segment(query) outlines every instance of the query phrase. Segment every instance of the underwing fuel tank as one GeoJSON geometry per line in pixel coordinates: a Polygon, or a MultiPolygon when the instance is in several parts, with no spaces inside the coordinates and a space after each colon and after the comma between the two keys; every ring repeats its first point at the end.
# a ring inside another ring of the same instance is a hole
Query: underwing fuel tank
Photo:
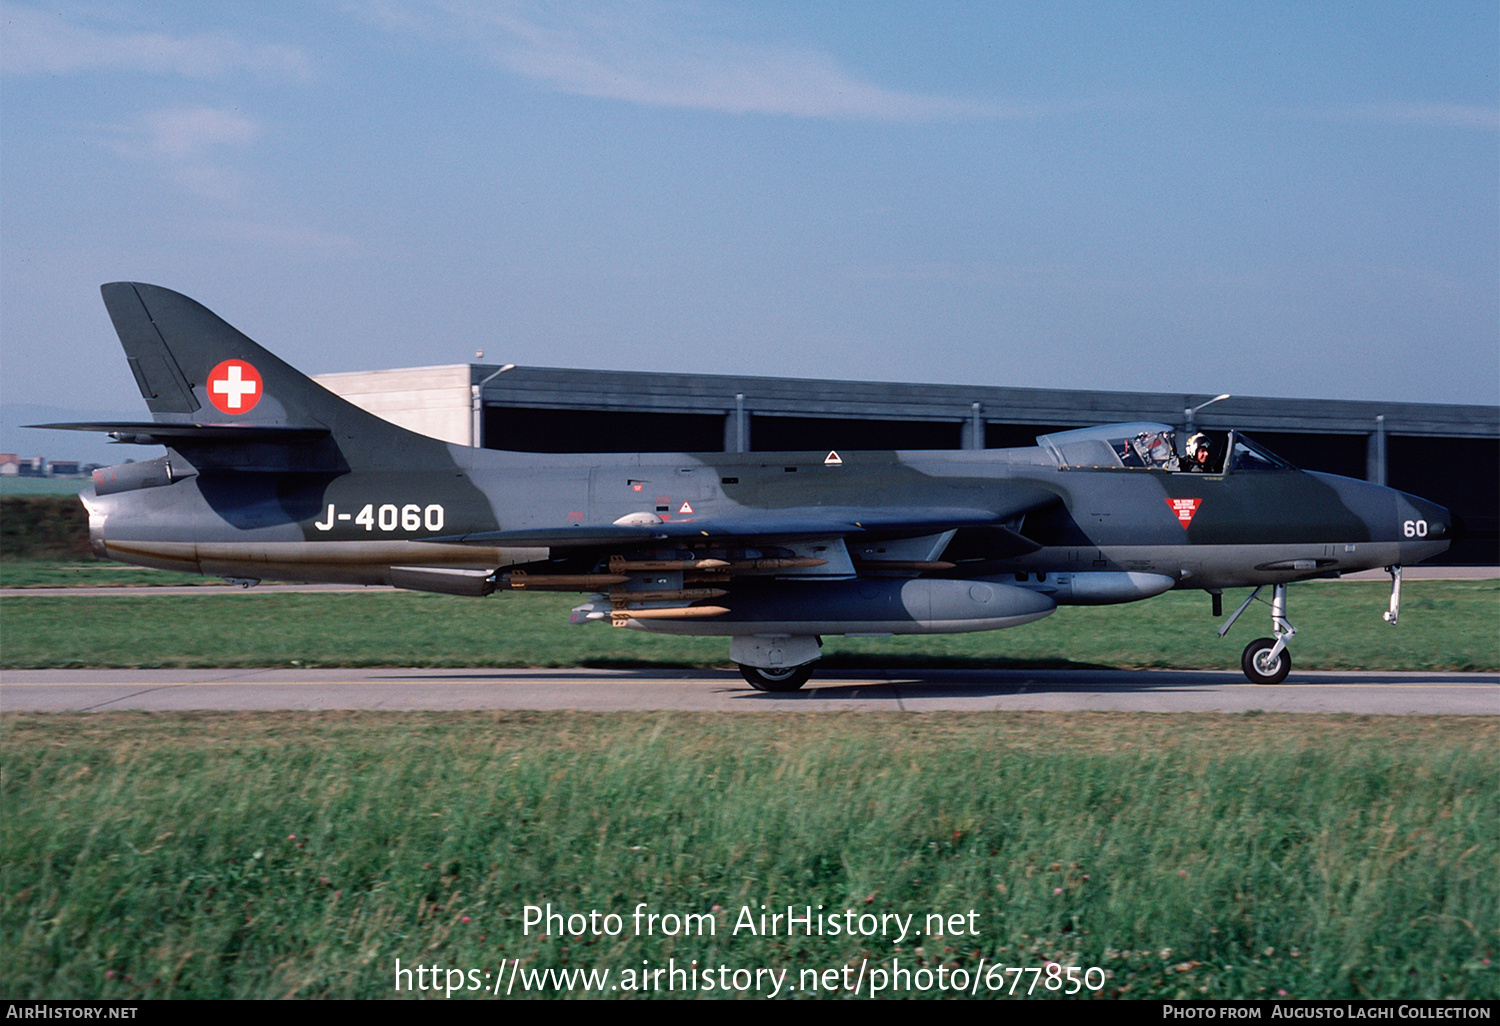
{"type": "Polygon", "coordinates": [[[631,619],[629,626],[661,633],[728,636],[754,634],[832,635],[952,633],[993,630],[1034,621],[1051,613],[1058,603],[1050,596],[1011,584],[987,580],[914,579],[906,580],[865,579],[828,582],[807,582],[794,590],[771,583],[740,587],[714,602],[728,610],[721,615],[699,619],[631,619]]]}
{"type": "Polygon", "coordinates": [[[1150,598],[1172,589],[1177,583],[1172,577],[1161,574],[1138,572],[1099,571],[1028,574],[1026,581],[1018,581],[1017,586],[1052,597],[1058,605],[1104,605],[1131,602],[1150,598]]]}

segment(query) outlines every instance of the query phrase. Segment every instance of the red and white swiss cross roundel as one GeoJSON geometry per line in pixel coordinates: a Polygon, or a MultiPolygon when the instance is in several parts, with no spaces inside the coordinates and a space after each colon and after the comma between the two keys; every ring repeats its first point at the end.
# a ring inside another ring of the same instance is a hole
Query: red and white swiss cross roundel
{"type": "Polygon", "coordinates": [[[250,412],[260,400],[263,390],[263,384],[260,374],[250,363],[236,359],[221,361],[209,374],[207,380],[208,397],[216,408],[225,414],[238,415],[250,412]]]}

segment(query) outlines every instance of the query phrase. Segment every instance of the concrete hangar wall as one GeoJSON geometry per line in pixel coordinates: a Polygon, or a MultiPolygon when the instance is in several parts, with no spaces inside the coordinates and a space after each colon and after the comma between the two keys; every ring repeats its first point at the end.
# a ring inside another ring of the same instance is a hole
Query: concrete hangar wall
{"type": "MultiPolygon", "coordinates": [[[[317,380],[354,403],[400,425],[459,444],[538,452],[734,452],[847,449],[999,448],[1032,445],[1039,433],[1103,423],[1149,419],[1184,427],[1186,410],[1210,399],[1207,395],[988,387],[604,371],[475,364],[322,375],[317,380]]],[[[1479,406],[1233,397],[1199,409],[1194,424],[1203,431],[1242,429],[1299,467],[1377,481],[1445,504],[1463,519],[1469,536],[1450,550],[1445,562],[1500,564],[1500,409],[1479,406]]]]}

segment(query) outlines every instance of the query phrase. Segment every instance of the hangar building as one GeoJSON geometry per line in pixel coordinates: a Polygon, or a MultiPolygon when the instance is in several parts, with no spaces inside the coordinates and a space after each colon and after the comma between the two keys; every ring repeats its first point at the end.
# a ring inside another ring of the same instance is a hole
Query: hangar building
{"type": "Polygon", "coordinates": [[[538,452],[744,452],[789,450],[995,448],[1032,445],[1039,434],[1102,423],[1145,420],[1186,427],[1190,409],[1197,430],[1242,429],[1297,466],[1383,483],[1446,505],[1462,519],[1468,534],[1442,560],[1454,564],[1500,564],[1500,409],[1481,406],[1231,396],[1207,405],[1207,395],[846,381],[459,364],[443,366],[321,375],[317,381],[369,411],[410,429],[458,444],[538,452]]]}

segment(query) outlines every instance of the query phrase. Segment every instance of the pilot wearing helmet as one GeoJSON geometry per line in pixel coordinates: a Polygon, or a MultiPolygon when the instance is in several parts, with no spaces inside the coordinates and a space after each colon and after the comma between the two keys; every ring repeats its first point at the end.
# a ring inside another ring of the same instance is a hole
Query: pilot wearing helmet
{"type": "Polygon", "coordinates": [[[1186,453],[1189,471],[1201,473],[1211,472],[1212,444],[1211,440],[1204,433],[1197,433],[1190,437],[1186,445],[1186,453]]]}

